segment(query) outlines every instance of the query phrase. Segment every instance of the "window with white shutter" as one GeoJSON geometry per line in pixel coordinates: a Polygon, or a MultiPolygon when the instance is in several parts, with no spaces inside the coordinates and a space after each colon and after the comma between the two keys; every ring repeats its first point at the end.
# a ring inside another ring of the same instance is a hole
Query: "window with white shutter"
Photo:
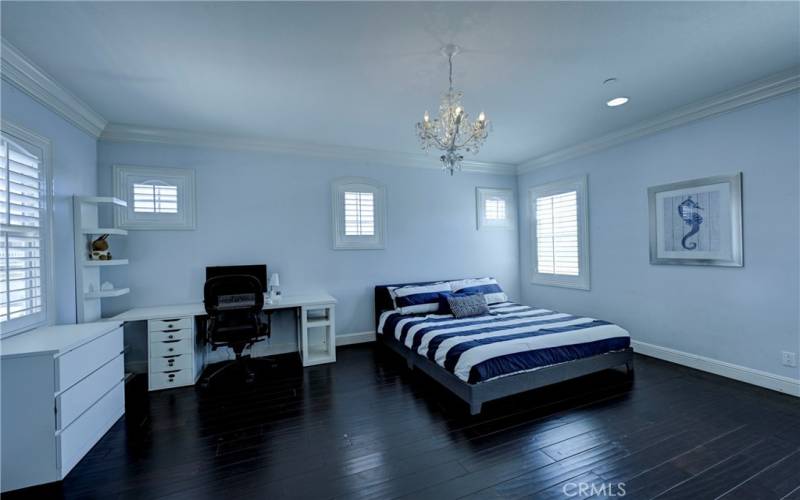
{"type": "Polygon", "coordinates": [[[589,281],[588,228],[586,222],[586,177],[536,187],[530,190],[532,251],[532,279],[533,283],[588,289],[589,281]]]}
{"type": "Polygon", "coordinates": [[[117,227],[136,230],[195,230],[195,173],[193,169],[181,168],[116,165],[113,168],[114,196],[127,202],[127,208],[115,209],[115,221],[117,227]]]}
{"type": "Polygon", "coordinates": [[[373,236],[375,228],[374,225],[374,194],[371,192],[353,192],[345,191],[344,196],[345,236],[373,236]]]}
{"type": "Polygon", "coordinates": [[[50,146],[45,140],[31,135],[30,139],[40,144],[31,143],[7,132],[6,129],[17,129],[4,122],[0,142],[0,333],[4,336],[47,323],[49,261],[47,245],[50,225],[47,169],[45,152],[50,146]]]}
{"type": "Polygon", "coordinates": [[[506,207],[504,199],[496,198],[486,199],[484,208],[486,220],[497,221],[506,219],[506,207]]]}
{"type": "Polygon", "coordinates": [[[490,229],[516,229],[516,208],[513,189],[505,188],[496,188],[478,187],[476,190],[477,214],[477,230],[490,229]]]}
{"type": "Polygon", "coordinates": [[[165,213],[176,214],[178,211],[178,187],[174,185],[168,185],[155,180],[143,183],[133,183],[133,208],[134,212],[147,213],[165,213]]]}
{"type": "Polygon", "coordinates": [[[386,218],[385,213],[385,188],[380,184],[370,179],[348,177],[334,180],[331,185],[333,248],[337,250],[380,249],[384,248],[386,218]]]}

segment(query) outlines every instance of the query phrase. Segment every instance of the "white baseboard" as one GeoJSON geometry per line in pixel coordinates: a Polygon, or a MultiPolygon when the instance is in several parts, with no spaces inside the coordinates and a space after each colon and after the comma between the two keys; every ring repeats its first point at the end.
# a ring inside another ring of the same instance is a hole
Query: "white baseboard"
{"type": "Polygon", "coordinates": [[[800,380],[770,373],[714,359],[639,341],[631,341],[632,346],[635,352],[681,365],[733,379],[795,396],[800,398],[800,380]]]}
{"type": "Polygon", "coordinates": [[[374,331],[369,331],[365,332],[359,332],[346,334],[336,335],[336,345],[340,346],[363,343],[372,342],[376,340],[376,335],[374,331]]]}

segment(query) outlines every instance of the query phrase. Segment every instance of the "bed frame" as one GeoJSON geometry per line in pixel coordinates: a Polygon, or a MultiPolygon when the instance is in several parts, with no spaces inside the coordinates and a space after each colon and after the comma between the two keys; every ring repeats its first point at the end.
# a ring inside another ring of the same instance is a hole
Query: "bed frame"
{"type": "Polygon", "coordinates": [[[589,374],[624,365],[629,376],[633,373],[633,349],[631,348],[567,362],[474,384],[470,384],[465,382],[427,358],[416,353],[404,346],[392,336],[377,334],[377,328],[381,313],[394,308],[387,287],[397,287],[407,285],[423,285],[437,282],[423,282],[375,286],[376,333],[381,342],[390,349],[405,359],[410,370],[417,368],[438,382],[460,398],[469,404],[471,416],[479,414],[483,403],[589,374]]]}

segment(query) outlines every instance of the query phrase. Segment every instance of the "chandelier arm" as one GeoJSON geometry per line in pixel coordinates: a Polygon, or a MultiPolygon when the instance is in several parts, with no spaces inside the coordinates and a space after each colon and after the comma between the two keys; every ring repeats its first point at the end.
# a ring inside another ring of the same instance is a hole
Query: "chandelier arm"
{"type": "Polygon", "coordinates": [[[459,145],[455,145],[455,147],[459,149],[464,147],[470,142],[479,138],[478,132],[473,132],[464,142],[459,145]]]}

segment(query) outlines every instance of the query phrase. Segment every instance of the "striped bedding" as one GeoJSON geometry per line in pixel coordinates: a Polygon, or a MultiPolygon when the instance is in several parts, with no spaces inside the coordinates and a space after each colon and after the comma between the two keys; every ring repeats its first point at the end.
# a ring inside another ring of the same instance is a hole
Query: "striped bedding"
{"type": "Polygon", "coordinates": [[[395,310],[381,313],[377,333],[390,335],[412,351],[433,361],[465,382],[473,384],[564,362],[628,348],[630,344],[629,332],[616,325],[604,321],[525,306],[510,302],[490,305],[490,315],[456,319],[452,315],[432,314],[422,315],[402,314],[395,310]]]}

